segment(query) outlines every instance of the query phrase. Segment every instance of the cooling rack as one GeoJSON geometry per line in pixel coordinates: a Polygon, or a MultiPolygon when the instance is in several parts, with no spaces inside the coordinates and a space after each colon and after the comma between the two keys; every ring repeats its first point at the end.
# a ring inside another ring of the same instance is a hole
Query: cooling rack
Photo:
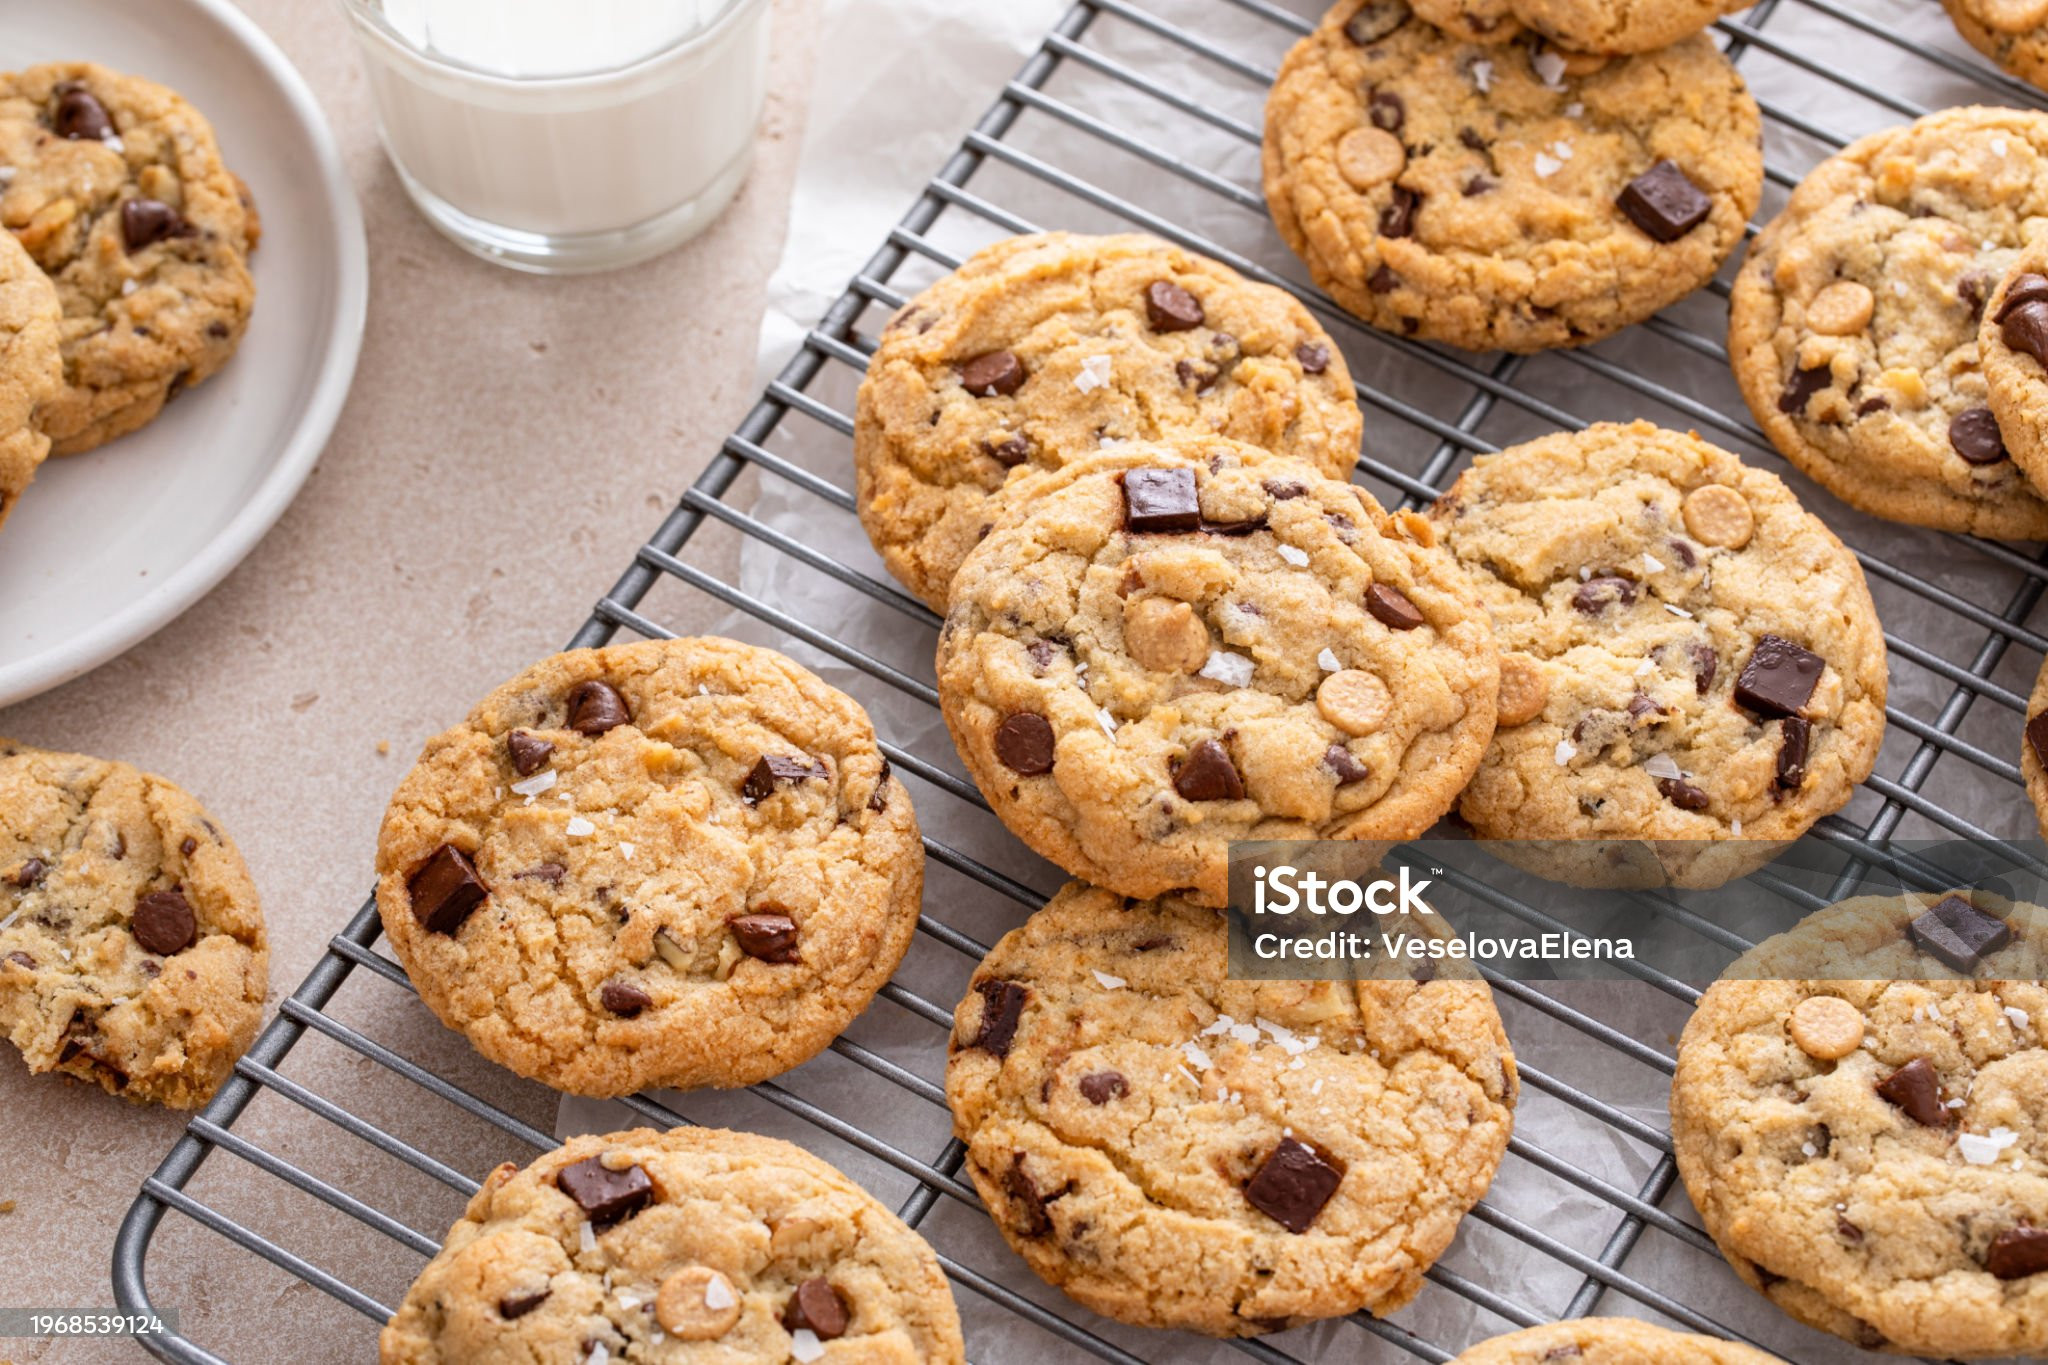
{"type": "MultiPolygon", "coordinates": [[[[1516,1135],[1500,1175],[1415,1304],[1384,1322],[1363,1315],[1250,1342],[1219,1343],[1124,1328],[1086,1313],[1034,1280],[1000,1242],[961,1172],[940,1085],[949,1012],[986,947],[1059,883],[1004,835],[959,769],[936,719],[929,669],[936,618],[881,574],[851,514],[851,396],[881,322],[913,292],[987,239],[1043,226],[1155,232],[1299,294],[1345,346],[1368,418],[1357,480],[1388,504],[1429,501],[1475,453],[1588,420],[1642,416],[1700,432],[1787,476],[1860,555],[1885,621],[1893,668],[1889,734],[1874,777],[1818,833],[1830,840],[2008,836],[2031,824],[2014,759],[2026,693],[2046,642],[2029,623],[2048,565],[2031,550],[1870,522],[1806,485],[1768,449],[1735,395],[1722,342],[1727,279],[1596,348],[1526,357],[1455,354],[1362,329],[1309,286],[1266,222],[1256,183],[1260,101],[1282,54],[1316,19],[1314,0],[1078,0],[1045,37],[574,635],[572,645],[665,635],[679,605],[711,599],[730,615],[722,629],[797,653],[864,701],[918,804],[932,869],[918,944],[878,1004],[818,1061],[749,1092],[624,1100],[627,1122],[718,1122],[789,1136],[853,1171],[932,1241],[954,1283],[979,1365],[1031,1360],[1446,1360],[1478,1338],[1552,1318],[1611,1311],[1754,1342],[1799,1361],[1850,1360],[1859,1354],[1790,1324],[1730,1276],[1675,1185],[1663,1105],[1675,1036],[1698,989],[1678,980],[1538,986],[1495,981],[1526,1084],[1516,1135]]],[[[144,1186],[117,1236],[112,1281],[124,1311],[176,1307],[191,1286],[150,1284],[148,1251],[171,1237],[266,1262],[299,1309],[275,1315],[275,1355],[368,1358],[375,1333],[490,1164],[527,1161],[555,1138],[489,1097],[506,1086],[456,1040],[392,1026],[424,1015],[364,905],[144,1186]],[[295,1159],[296,1135],[333,1128],[349,1158],[329,1171],[295,1159]],[[311,1205],[328,1213],[317,1246],[291,1245],[278,1210],[311,1205]]],[[[1768,0],[1715,30],[1765,107],[1768,216],[1809,166],[1850,137],[1957,102],[2042,106],[2040,96],[1967,55],[1924,0],[1768,0]]],[[[167,1361],[221,1362],[207,1344],[172,1331],[145,1344],[167,1361]]],[[[1697,918],[1688,922],[1732,957],[1747,944],[1697,918]]],[[[1682,906],[1650,897],[1649,910],[1686,920],[1682,906]]]]}

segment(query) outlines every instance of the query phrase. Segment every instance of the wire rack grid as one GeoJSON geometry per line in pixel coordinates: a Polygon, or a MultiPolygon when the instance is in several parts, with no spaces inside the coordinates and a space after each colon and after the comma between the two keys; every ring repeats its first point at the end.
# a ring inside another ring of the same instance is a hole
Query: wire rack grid
{"type": "MultiPolygon", "coordinates": [[[[1605,1309],[1765,1345],[1797,1360],[1850,1359],[1737,1286],[1675,1188],[1661,1093],[1674,1067],[1669,1040],[1698,991],[1668,976],[1581,992],[1494,979],[1528,1086],[1507,1163],[1419,1301],[1392,1321],[1355,1317],[1252,1342],[1212,1343],[1127,1329],[1085,1313],[1023,1272],[993,1232],[961,1170],[941,1091],[945,1032],[972,965],[1057,882],[1002,834],[935,727],[929,656],[937,618],[881,574],[852,520],[850,399],[882,319],[983,240],[1044,225],[1152,231],[1296,293],[1332,328],[1351,359],[1369,424],[1357,478],[1388,503],[1428,502],[1474,453],[1602,416],[1691,425],[1792,478],[1734,399],[1721,338],[1724,280],[1601,347],[1529,357],[1461,355],[1363,329],[1310,287],[1269,231],[1257,187],[1258,108],[1281,52],[1314,25],[1311,0],[1077,0],[1024,64],[577,632],[572,645],[666,635],[664,604],[701,594],[724,606],[736,628],[820,662],[874,711],[889,759],[914,786],[934,871],[918,946],[879,1004],[820,1060],[744,1094],[622,1101],[635,1119],[661,1126],[716,1121],[790,1135],[855,1171],[931,1239],[957,1287],[974,1360],[1448,1359],[1473,1340],[1518,1326],[1605,1309]]],[[[365,904],[150,1178],[118,1233],[112,1279],[123,1310],[150,1311],[147,1253],[166,1236],[220,1239],[331,1299],[331,1316],[307,1315],[315,1356],[361,1356],[485,1168],[553,1147],[554,1136],[477,1093],[480,1063],[457,1045],[405,1047],[379,1035],[392,1015],[422,1015],[365,904]],[[355,1141],[362,1161],[319,1173],[294,1160],[292,1135],[322,1124],[355,1141]],[[326,1211],[334,1234],[315,1249],[286,1245],[275,1210],[294,1201],[326,1211]],[[316,1050],[348,1063],[349,1085],[301,1062],[316,1050]]],[[[1889,736],[1876,776],[1818,833],[1842,843],[1916,835],[1985,838],[2013,832],[2004,812],[2025,809],[2011,750],[2043,639],[2028,620],[2048,578],[2048,558],[2006,545],[1884,526],[1810,494],[1862,558],[1885,619],[1894,672],[1889,736]]],[[[1810,164],[1854,135],[1953,102],[2042,106],[2041,97],[1948,44],[1918,39],[1888,0],[1766,0],[1716,30],[1767,114],[1767,215],[1810,164]]],[[[1646,897],[1648,911],[1678,919],[1732,955],[1749,945],[1669,898],[1646,897]]],[[[176,1331],[144,1340],[164,1360],[221,1362],[206,1345],[176,1331]]]]}

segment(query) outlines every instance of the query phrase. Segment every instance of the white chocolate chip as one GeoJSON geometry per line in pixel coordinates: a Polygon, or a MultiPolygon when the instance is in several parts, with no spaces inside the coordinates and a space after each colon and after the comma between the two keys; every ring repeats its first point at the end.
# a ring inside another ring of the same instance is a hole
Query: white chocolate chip
{"type": "Polygon", "coordinates": [[[1317,707],[1324,719],[1347,734],[1361,736],[1375,732],[1384,724],[1391,711],[1391,695],[1385,683],[1372,673],[1354,669],[1345,669],[1325,676],[1317,691],[1317,707]]]}
{"type": "Polygon", "coordinates": [[[1793,1010],[1788,1027],[1792,1040],[1803,1051],[1819,1060],[1838,1060],[1856,1050],[1864,1042],[1865,1024],[1861,1011],[1847,1001],[1835,996],[1813,996],[1802,1000],[1793,1010]]]}
{"type": "Polygon", "coordinates": [[[684,1341],[706,1341],[722,1337],[738,1323],[741,1315],[740,1303],[731,1283],[723,1273],[705,1266],[689,1266],[669,1276],[661,1285],[655,1303],[655,1316],[665,1331],[684,1341]]]}

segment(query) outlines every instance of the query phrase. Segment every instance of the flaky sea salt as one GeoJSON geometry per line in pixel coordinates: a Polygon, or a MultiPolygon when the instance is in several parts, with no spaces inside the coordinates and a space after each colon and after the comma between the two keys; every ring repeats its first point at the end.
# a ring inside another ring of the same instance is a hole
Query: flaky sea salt
{"type": "Polygon", "coordinates": [[[1262,1016],[1255,1020],[1257,1027],[1266,1032],[1289,1056],[1298,1056],[1314,1049],[1321,1043],[1319,1038],[1299,1034],[1262,1016]]]}
{"type": "Polygon", "coordinates": [[[1732,836],[1738,838],[1742,837],[1743,831],[1743,826],[1740,818],[1733,818],[1730,822],[1730,831],[1732,836]]]}
{"type": "Polygon", "coordinates": [[[634,842],[621,840],[618,846],[622,857],[629,861],[633,860],[638,849],[634,842]]]}
{"type": "Polygon", "coordinates": [[[1650,757],[1640,765],[1645,773],[1657,779],[1676,780],[1682,778],[1683,772],[1669,754],[1659,753],[1650,757]]]}
{"type": "Polygon", "coordinates": [[[1994,155],[2002,157],[2006,155],[2008,150],[2008,144],[2004,138],[2000,137],[1991,138],[1988,144],[1994,155]]]}
{"type": "Polygon", "coordinates": [[[586,1221],[579,1224],[579,1244],[582,1251],[587,1253],[595,1251],[598,1245],[592,1224],[586,1221]]]}
{"type": "Polygon", "coordinates": [[[1667,603],[1663,605],[1666,611],[1676,616],[1686,619],[1693,619],[1693,613],[1674,604],[1667,603]]]}
{"type": "Polygon", "coordinates": [[[1578,749],[1570,740],[1559,740],[1554,751],[1555,762],[1560,766],[1567,765],[1576,754],[1578,749]]]}
{"type": "Polygon", "coordinates": [[[1182,1044],[1182,1051],[1189,1064],[1201,1071],[1207,1071],[1213,1068],[1213,1061],[1210,1056],[1199,1044],[1191,1040],[1182,1044]]]}
{"type": "Polygon", "coordinates": [[[716,1312],[734,1306],[737,1302],[730,1283],[721,1275],[713,1275],[706,1284],[703,1298],[704,1306],[716,1312]]]}
{"type": "Polygon", "coordinates": [[[1244,687],[1250,685],[1255,672],[1254,662],[1249,657],[1228,651],[1212,651],[1207,660],[1199,671],[1199,675],[1232,687],[1244,687]]]}
{"type": "Polygon", "coordinates": [[[1653,575],[1664,571],[1666,566],[1652,554],[1646,551],[1642,557],[1646,572],[1653,575]]]}
{"type": "Polygon", "coordinates": [[[807,1328],[799,1328],[791,1336],[790,1354],[797,1360],[807,1365],[823,1358],[825,1351],[822,1343],[814,1331],[807,1328]]]}
{"type": "Polygon", "coordinates": [[[534,799],[554,787],[558,780],[558,773],[549,769],[510,785],[510,791],[526,799],[527,804],[531,804],[534,799]]]}
{"type": "Polygon", "coordinates": [[[569,819],[566,826],[566,833],[571,837],[586,837],[595,832],[595,826],[591,821],[577,814],[569,819]]]}
{"type": "Polygon", "coordinates": [[[1089,356],[1083,361],[1073,381],[1073,385],[1079,392],[1086,393],[1109,385],[1112,375],[1112,361],[1108,355],[1089,356]]]}
{"type": "Polygon", "coordinates": [[[1637,677],[1650,676],[1658,671],[1656,663],[1652,660],[1646,658],[1639,663],[1633,674],[1637,677]]]}
{"type": "Polygon", "coordinates": [[[1573,101],[1565,106],[1563,111],[1566,117],[1575,120],[1582,118],[1585,111],[1584,103],[1577,101],[1573,101]]]}
{"type": "Polygon", "coordinates": [[[1562,79],[1566,70],[1566,61],[1562,55],[1550,49],[1544,49],[1536,52],[1531,59],[1531,66],[1543,85],[1553,90],[1562,89],[1562,79]]]}
{"type": "Polygon", "coordinates": [[[1562,169],[1563,162],[1546,152],[1539,151],[1533,158],[1533,169],[1540,178],[1548,178],[1562,169]]]}
{"type": "Polygon", "coordinates": [[[1341,671],[1343,666],[1341,662],[1330,648],[1324,647],[1317,657],[1318,667],[1327,672],[1341,671]]]}
{"type": "Polygon", "coordinates": [[[1100,726],[1109,737],[1114,738],[1117,728],[1117,722],[1106,708],[1097,708],[1097,719],[1100,726]]]}
{"type": "Polygon", "coordinates": [[[1482,59],[1471,63],[1470,73],[1474,83],[1481,94],[1490,93],[1494,70],[1491,60],[1482,59]]]}
{"type": "Polygon", "coordinates": [[[1116,990],[1124,988],[1127,984],[1126,979],[1098,970],[1093,970],[1092,974],[1103,988],[1109,990],[1116,990]]]}
{"type": "Polygon", "coordinates": [[[2015,1029],[2023,1029],[2029,1026],[2030,1020],[2029,1014],[2024,1010],[2014,1006],[2005,1006],[2003,1012],[2015,1029]]]}
{"type": "Polygon", "coordinates": [[[1298,567],[1306,566],[1310,561],[1310,556],[1304,551],[1297,547],[1281,543],[1277,548],[1280,557],[1287,562],[1298,567]]]}
{"type": "Polygon", "coordinates": [[[2003,1152],[2017,1141],[2018,1135],[2014,1130],[2002,1126],[1992,1128],[1988,1134],[1982,1135],[1965,1132],[1957,1136],[1956,1147],[1966,1161],[1974,1165],[1989,1165],[1996,1161],[2003,1152]]]}

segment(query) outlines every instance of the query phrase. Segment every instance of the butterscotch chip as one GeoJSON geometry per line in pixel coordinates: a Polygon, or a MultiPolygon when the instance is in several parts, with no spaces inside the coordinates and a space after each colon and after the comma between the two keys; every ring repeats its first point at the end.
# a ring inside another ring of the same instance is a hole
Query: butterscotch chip
{"type": "Polygon", "coordinates": [[[1525,654],[1510,653],[1502,655],[1500,687],[1496,722],[1502,726],[1521,725],[1535,718],[1543,712],[1549,697],[1548,680],[1539,665],[1525,654]]]}
{"type": "Polygon", "coordinates": [[[1811,330],[1825,335],[1846,336],[1861,332],[1870,322],[1874,309],[1874,298],[1869,288],[1859,282],[1844,280],[1827,286],[1816,295],[1808,306],[1806,320],[1811,330]]]}
{"type": "Polygon", "coordinates": [[[1742,494],[1724,485],[1709,485],[1693,490],[1683,501],[1683,517],[1688,531],[1697,539],[1710,546],[1732,549],[1739,549],[1748,544],[1754,532],[1754,515],[1742,494]]]}
{"type": "Polygon", "coordinates": [[[1346,134],[1337,146],[1338,170],[1354,189],[1365,191],[1394,178],[1406,165],[1406,152],[1399,139],[1392,134],[1376,127],[1360,127],[1346,134]]]}
{"type": "Polygon", "coordinates": [[[1794,1009],[1788,1027],[1794,1042],[1807,1054],[1821,1060],[1837,1060],[1848,1055],[1859,1047],[1866,1032],[1862,1013],[1847,1001],[1835,996],[1812,996],[1802,1000],[1794,1009]]]}
{"type": "Polygon", "coordinates": [[[737,1323],[741,1314],[739,1299],[730,1281],[720,1272],[705,1266],[690,1266],[668,1277],[660,1286],[655,1307],[656,1317],[665,1332],[684,1340],[703,1341],[721,1337],[737,1323]]]}
{"type": "Polygon", "coordinates": [[[1163,672],[1195,673],[1205,664],[1212,644],[1208,628],[1188,603],[1161,597],[1148,597],[1129,604],[1123,612],[1124,641],[1134,661],[1148,669],[1163,672]]]}
{"type": "Polygon", "coordinates": [[[1345,669],[1328,675],[1317,690],[1317,707],[1324,719],[1350,735],[1361,736],[1373,733],[1385,722],[1391,710],[1392,697],[1389,688],[1375,675],[1361,670],[1345,669]]]}

